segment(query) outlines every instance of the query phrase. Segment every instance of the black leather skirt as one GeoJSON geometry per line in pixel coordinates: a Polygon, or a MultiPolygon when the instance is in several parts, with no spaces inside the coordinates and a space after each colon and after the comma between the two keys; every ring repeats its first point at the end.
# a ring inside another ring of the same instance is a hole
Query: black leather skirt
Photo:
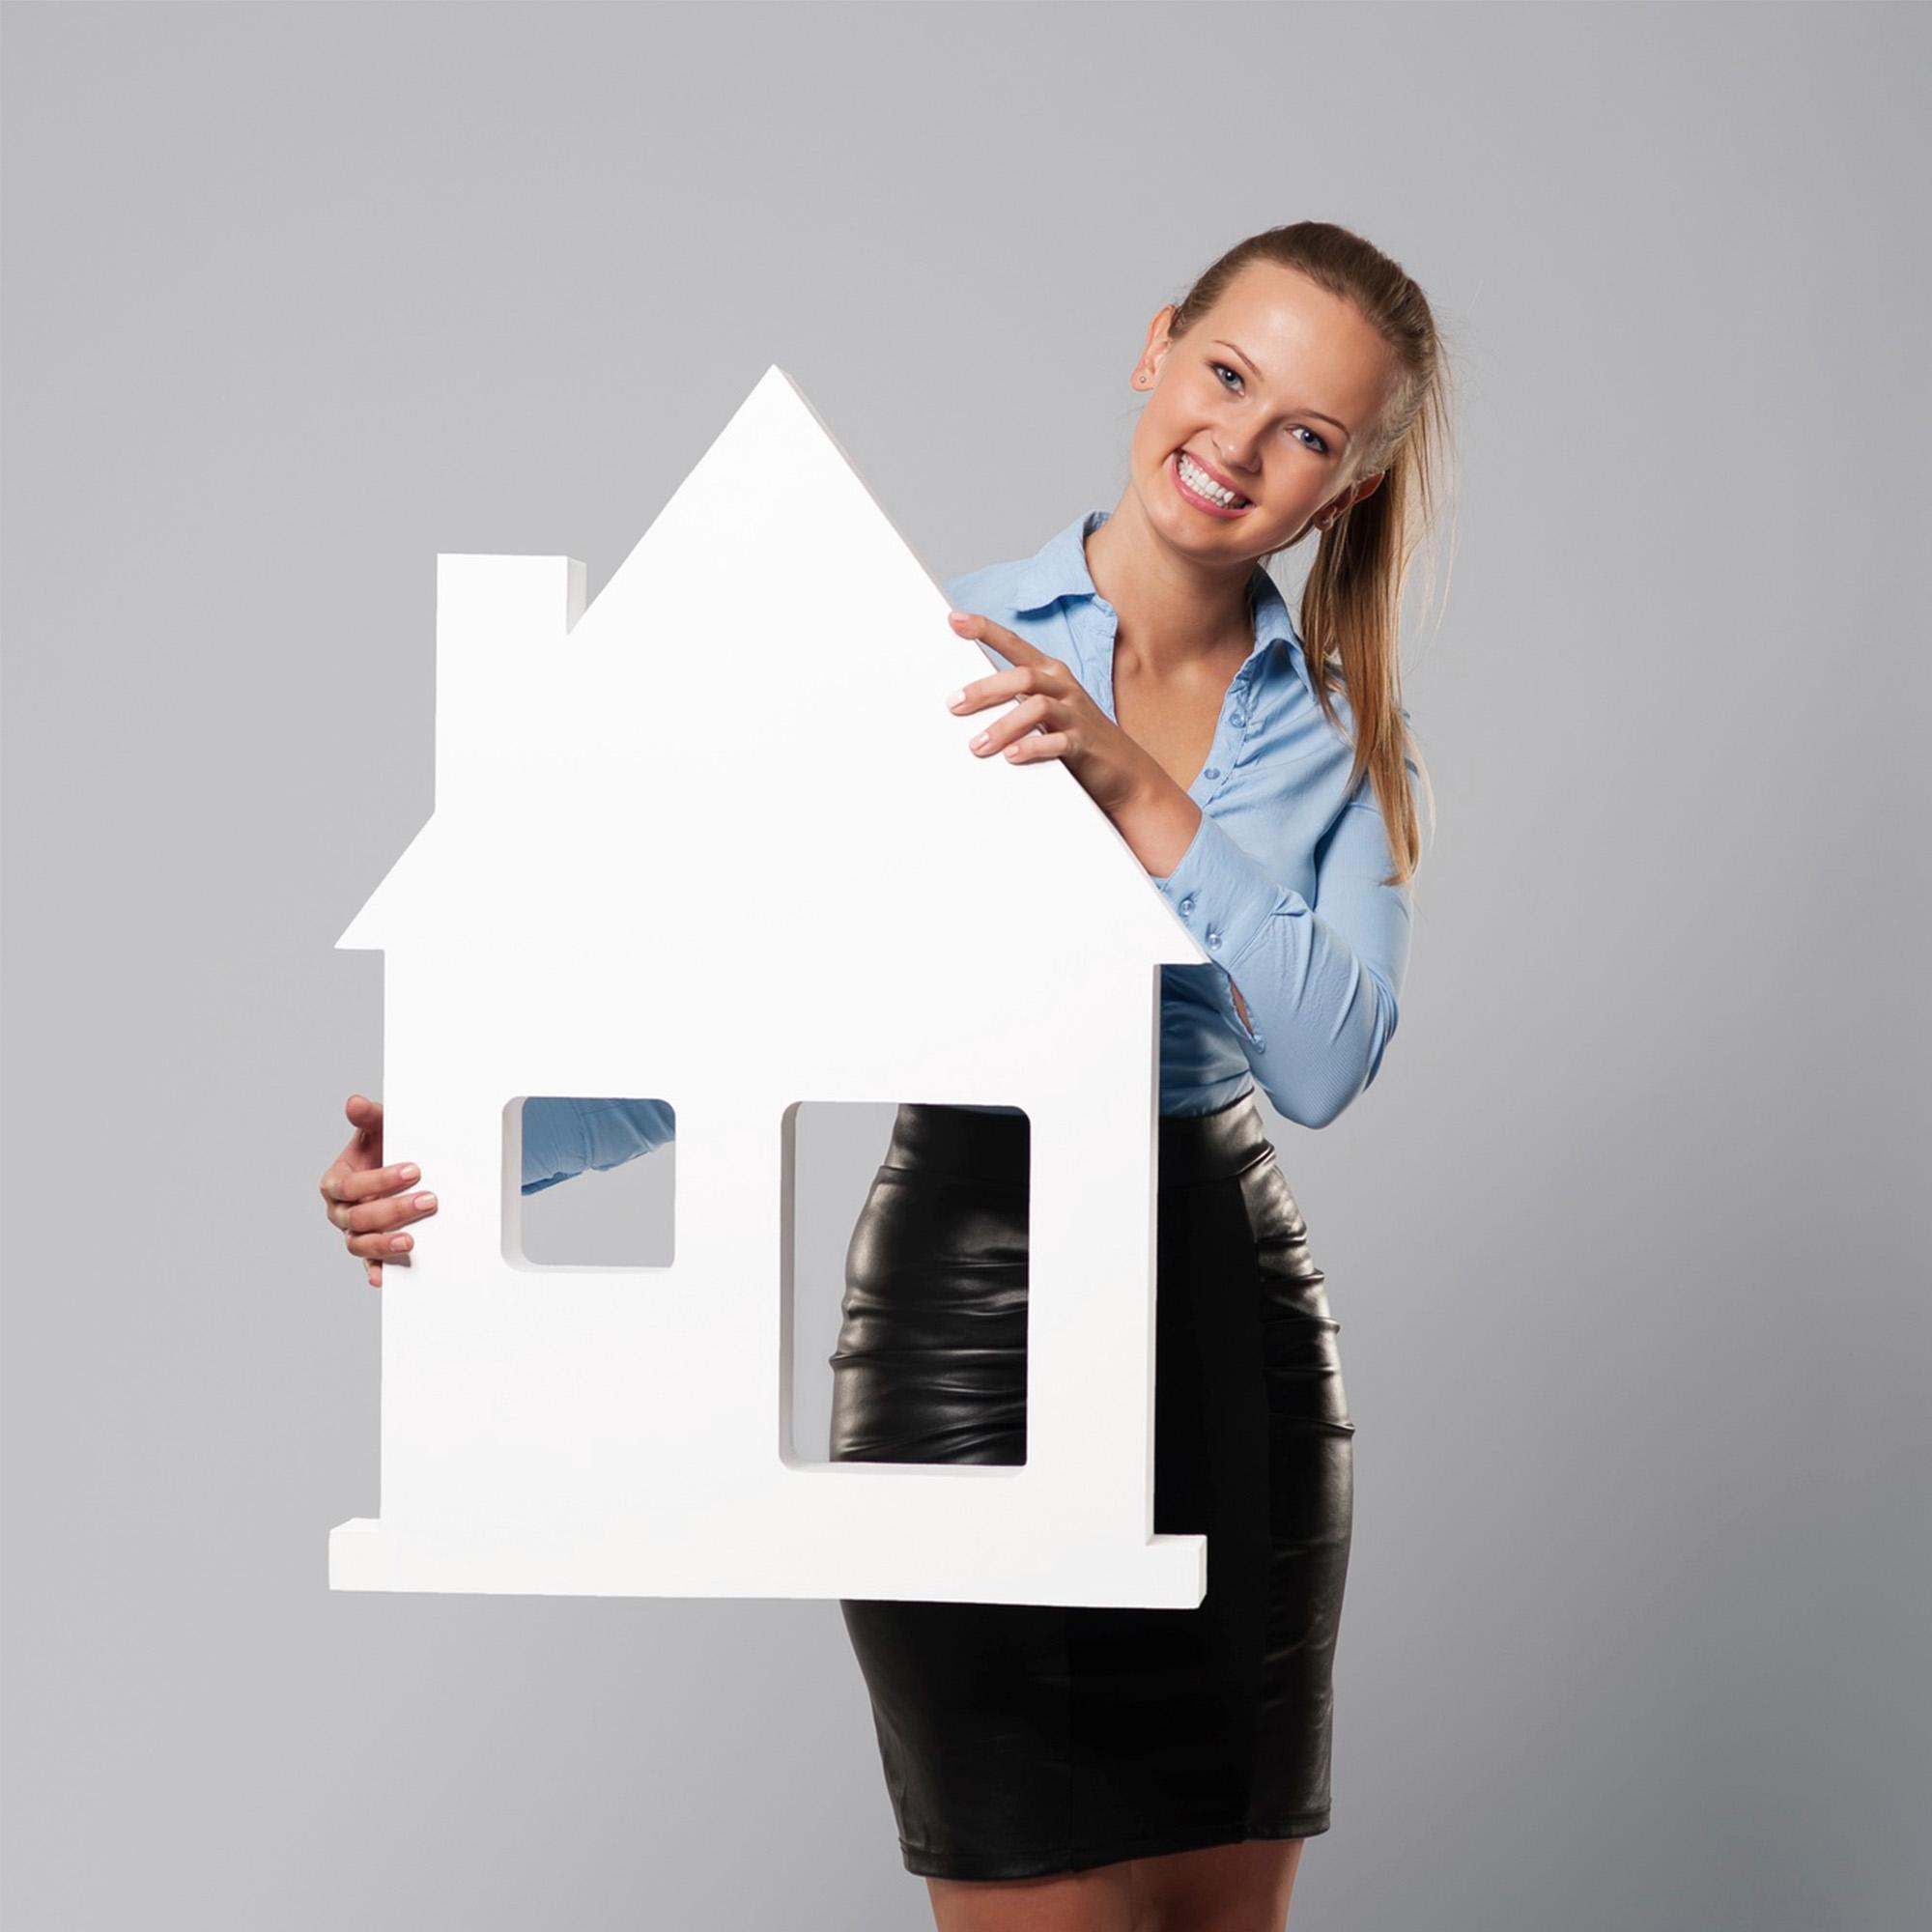
{"type": "MultiPolygon", "coordinates": [[[[919,1875],[985,1880],[1032,1877],[1216,1844],[1314,1835],[1329,1829],[1332,1669],[1351,1531],[1352,1436],[1322,1274],[1311,1258],[1305,1227],[1251,1094],[1208,1116],[1160,1118],[1157,1259],[1155,1530],[1208,1536],[1207,1596],[1190,1610],[841,1599],[844,1619],[867,1690],[905,1866],[919,1875]]],[[[1025,1460],[1028,1122],[1024,1117],[907,1103],[852,1236],[835,1373],[833,1460],[1017,1464],[1025,1460]]]]}

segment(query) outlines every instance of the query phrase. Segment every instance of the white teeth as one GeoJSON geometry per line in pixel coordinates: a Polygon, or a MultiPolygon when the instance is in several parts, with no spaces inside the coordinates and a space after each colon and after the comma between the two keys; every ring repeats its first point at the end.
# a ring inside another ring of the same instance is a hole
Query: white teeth
{"type": "Polygon", "coordinates": [[[1179,469],[1190,488],[1226,507],[1232,507],[1246,500],[1219,485],[1183,451],[1179,457],[1179,469]]]}

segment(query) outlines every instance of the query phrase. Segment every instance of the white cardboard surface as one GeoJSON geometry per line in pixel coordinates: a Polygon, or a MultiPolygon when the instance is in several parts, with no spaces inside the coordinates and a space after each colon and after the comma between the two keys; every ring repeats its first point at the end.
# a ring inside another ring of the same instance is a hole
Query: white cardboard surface
{"type": "Polygon", "coordinates": [[[384,952],[385,1137],[420,1163],[440,1203],[406,1266],[384,1271],[380,1513],[330,1532],[333,1589],[664,1596],[867,1597],[1192,1607],[1206,1592],[1206,1538],[1151,1533],[1159,966],[1207,960],[1107,818],[1061,763],[974,759],[963,743],[1000,712],[951,715],[944,695],[1000,666],[948,626],[947,602],[787,374],[772,365],[588,610],[582,563],[550,555],[438,557],[435,811],[336,944],[384,952]],[[787,1456],[784,1115],[815,1099],[1014,1104],[1031,1117],[1028,1463],[1021,1467],[805,1463],[787,1456]],[[675,1259],[669,1268],[540,1267],[521,1259],[517,1101],[530,1094],[665,1097],[677,1113],[675,1259]]]}

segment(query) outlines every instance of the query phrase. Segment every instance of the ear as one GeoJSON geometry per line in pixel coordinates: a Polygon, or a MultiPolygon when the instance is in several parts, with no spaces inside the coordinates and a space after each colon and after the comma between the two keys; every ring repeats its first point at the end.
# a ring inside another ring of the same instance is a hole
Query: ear
{"type": "Polygon", "coordinates": [[[1177,307],[1171,302],[1157,312],[1150,324],[1146,345],[1134,372],[1136,386],[1144,385],[1143,379],[1150,384],[1157,376],[1160,363],[1169,346],[1168,327],[1177,307]]]}

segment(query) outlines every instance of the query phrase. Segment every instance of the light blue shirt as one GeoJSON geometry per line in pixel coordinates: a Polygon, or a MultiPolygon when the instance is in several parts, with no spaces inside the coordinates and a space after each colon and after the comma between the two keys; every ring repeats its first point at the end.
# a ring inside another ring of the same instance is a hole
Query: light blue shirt
{"type": "MultiPolygon", "coordinates": [[[[1278,1114],[1309,1128],[1327,1125],[1373,1083],[1394,1033],[1410,949],[1412,899],[1408,888],[1380,883],[1393,862],[1383,819],[1367,779],[1349,796],[1350,742],[1321,716],[1304,649],[1277,585],[1258,563],[1252,581],[1256,641],[1226,693],[1205,763],[1187,791],[1203,811],[1195,836],[1171,875],[1151,877],[1214,963],[1162,967],[1159,1113],[1171,1116],[1213,1112],[1260,1086],[1278,1114]],[[1253,1026],[1243,1025],[1232,994],[1237,985],[1253,1026]]],[[[1100,710],[1117,724],[1112,671],[1118,613],[1094,585],[1083,542],[1112,513],[1094,510],[1071,523],[1030,558],[981,567],[943,585],[952,608],[988,616],[1070,668],[1100,710]]],[[[523,1193],[532,1193],[586,1169],[610,1169],[673,1138],[672,1109],[665,1101],[531,1096],[523,1110],[523,1193]]]]}

